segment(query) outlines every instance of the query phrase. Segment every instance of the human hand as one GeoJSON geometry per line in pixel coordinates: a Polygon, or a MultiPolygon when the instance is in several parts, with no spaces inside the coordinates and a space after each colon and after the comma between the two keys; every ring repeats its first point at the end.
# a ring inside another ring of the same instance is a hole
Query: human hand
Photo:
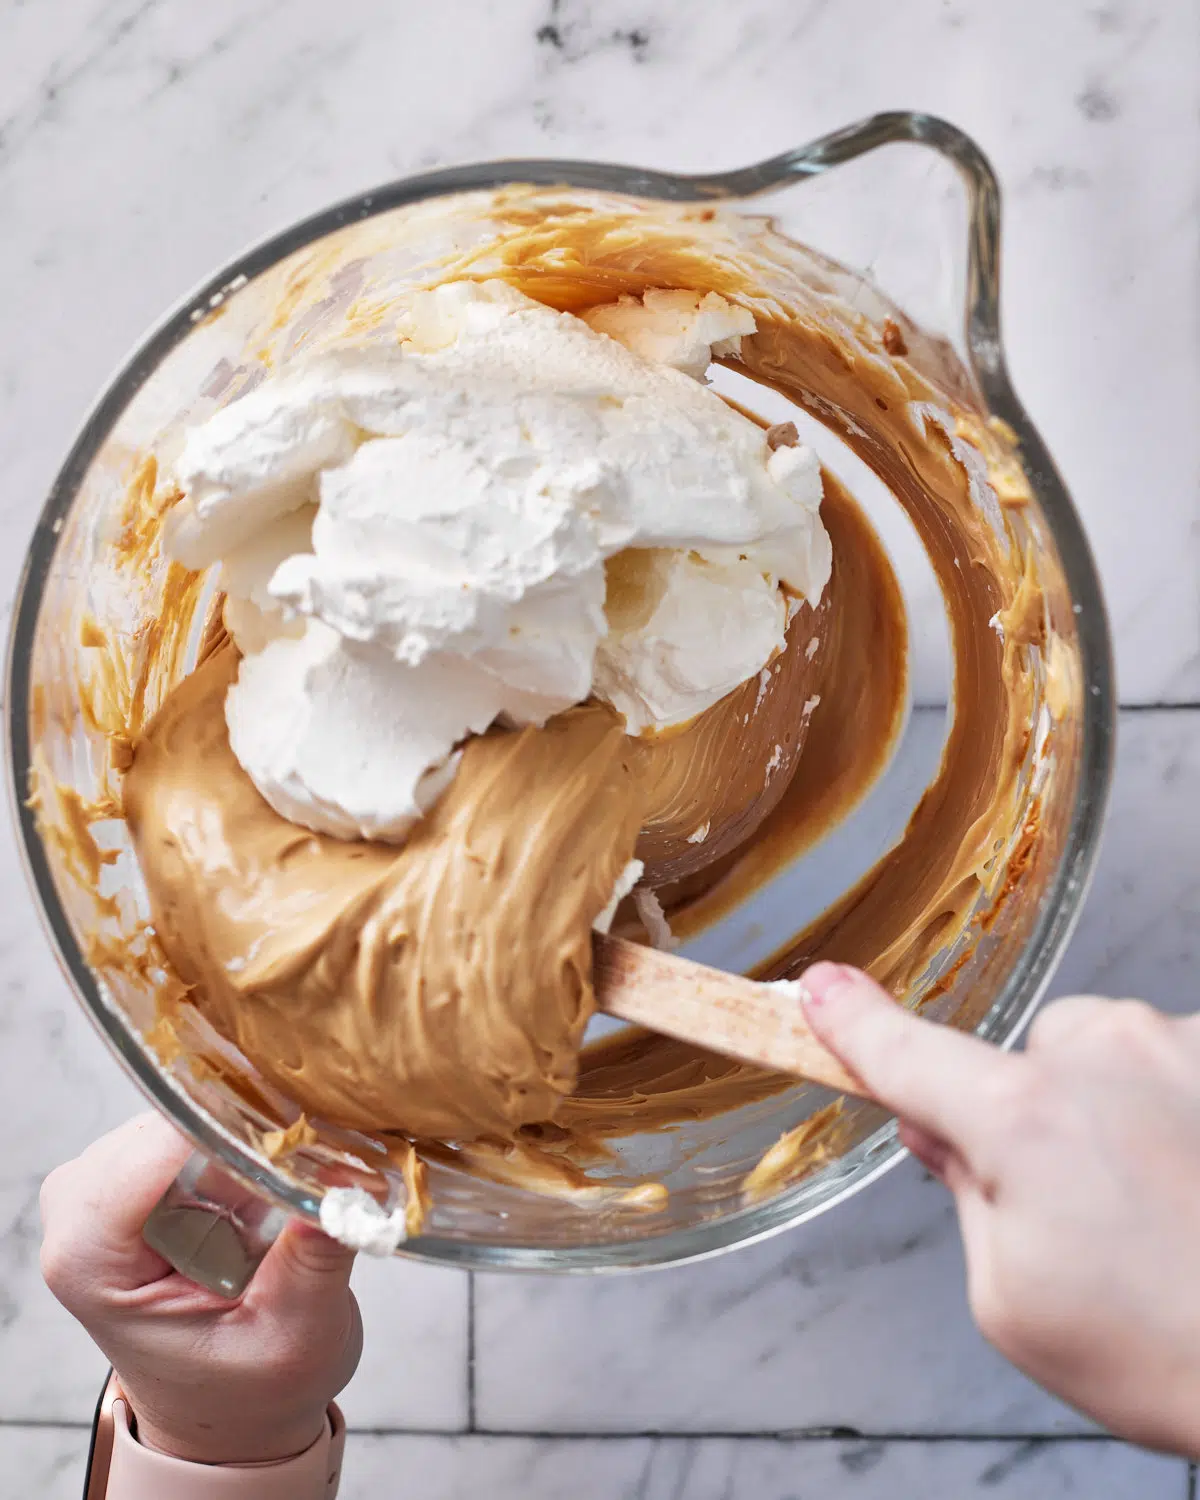
{"type": "Polygon", "coordinates": [[[901,1140],[955,1195],[966,1256],[971,1309],[982,1332],[1013,1364],[1113,1431],[1143,1445],[1200,1456],[1200,1279],[1196,1274],[1196,1248],[1200,1241],[1200,1018],[1172,1019],[1136,1001],[1071,998],[1052,1003],[1035,1020],[1024,1055],[1007,1055],[969,1035],[914,1017],[858,970],[821,962],[802,976],[808,1020],[820,1037],[901,1121],[901,1140]]]}
{"type": "Polygon", "coordinates": [[[138,1441],[188,1462],[251,1463],[287,1458],[305,1450],[321,1435],[329,1403],[352,1376],[362,1349],[360,1312],[347,1284],[354,1254],[308,1226],[294,1220],[271,1247],[242,1298],[229,1302],[175,1272],[140,1236],[146,1218],[189,1154],[188,1143],[158,1114],[145,1114],[117,1129],[50,1174],[42,1188],[42,1274],[55,1297],[79,1320],[111,1362],[137,1421],[138,1441]]]}

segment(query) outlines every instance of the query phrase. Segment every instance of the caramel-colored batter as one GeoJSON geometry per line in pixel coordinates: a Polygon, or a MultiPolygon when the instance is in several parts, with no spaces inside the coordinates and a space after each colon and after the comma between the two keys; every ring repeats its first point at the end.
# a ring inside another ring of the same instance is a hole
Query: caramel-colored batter
{"type": "MultiPolygon", "coordinates": [[[[202,1011],[280,1087],[322,1119],[446,1138],[483,1137],[469,1155],[423,1145],[428,1160],[536,1187],[540,1172],[561,1196],[599,1191],[574,1182],[570,1160],[594,1160],[595,1142],[729,1111],[794,1084],[646,1033],[628,1031],[584,1051],[575,1082],[576,1051],[591,1004],[588,925],[635,845],[679,930],[693,931],[720,914],[846,812],[878,771],[895,730],[904,688],[902,617],[894,581],[854,503],[829,479],[823,513],[834,540],[834,576],[818,615],[802,609],[757,714],[758,682],[749,683],[681,733],[631,745],[600,709],[578,710],[540,734],[489,735],[473,743],[455,784],[407,851],[326,844],[265,810],[229,755],[218,697],[234,666],[230,649],[217,651],[146,726],[145,704],[161,701],[160,682],[177,679],[180,646],[197,599],[194,583],[168,572],[157,622],[105,654],[83,700],[118,772],[133,758],[124,793],[163,944],[202,1011]],[[482,822],[484,866],[466,836],[496,766],[506,787],[482,822]],[[203,702],[211,728],[200,766],[179,727],[203,702]],[[767,741],[786,747],[782,775],[766,783],[762,750],[767,741]],[[568,775],[551,772],[541,735],[558,736],[568,775]],[[420,896],[426,880],[449,902],[450,926],[420,896]],[[194,839],[180,862],[186,828],[216,830],[212,845],[194,839]],[[202,926],[216,961],[204,967],[193,953],[202,926]],[[508,927],[490,918],[491,899],[508,900],[508,927]],[[439,1009],[428,974],[456,999],[439,1009]],[[549,976],[559,1000],[549,1007],[537,986],[549,976]],[[566,833],[544,848],[548,816],[566,833]],[[301,1058],[298,1023],[318,1049],[301,1058]],[[503,1067],[485,1065],[481,1036],[503,1067]],[[198,870],[210,910],[198,912],[198,870]]],[[[1060,584],[1045,583],[1023,509],[1030,495],[1009,433],[984,421],[962,368],[909,323],[874,324],[838,301],[836,278],[797,283],[786,240],[737,241],[713,210],[595,201],[519,187],[487,196],[487,233],[437,264],[436,278],[502,275],[545,303],[573,311],[660,285],[712,290],[753,308],[759,327],[732,365],[817,415],[877,472],[909,514],[928,551],[947,602],[955,662],[955,715],[942,766],[899,843],[832,910],[782,948],[764,972],[792,975],[818,955],[864,964],[900,996],[929,994],[929,976],[948,954],[965,963],[986,921],[993,923],[1039,857],[1035,715],[1070,715],[1071,622],[1060,584]],[[1042,695],[1042,653],[1065,664],[1042,695]]],[[[828,1154],[836,1110],[774,1152],[753,1193],[773,1192],[828,1154]]],[[[151,473],[134,484],[123,545],[131,558],[152,555],[165,504],[151,473]]],[[[286,284],[289,305],[318,304],[346,261],[343,252],[320,246],[286,284]]],[[[388,297],[359,294],[338,338],[384,326],[388,297]]],[[[288,353],[268,327],[257,355],[268,366],[288,353]]],[[[108,792],[83,819],[113,815],[108,792]]],[[[371,254],[371,225],[356,229],[371,254]]]]}
{"type": "MultiPolygon", "coordinates": [[[[575,1085],[582,1032],[592,1014],[591,927],[634,851],[667,872],[703,862],[705,847],[687,841],[703,816],[711,823],[716,850],[726,849],[779,801],[763,783],[764,745],[787,742],[789,763],[777,776],[783,790],[806,728],[791,711],[792,693],[821,672],[821,653],[785,650],[769,683],[740,689],[679,734],[643,742],[626,737],[617,716],[601,705],[571,710],[540,730],[497,731],[470,741],[450,789],[400,848],[317,835],[286,820],[266,804],[232,754],[222,705],[238,664],[232,643],[222,642],[176,687],[137,741],[124,782],[124,812],[149,892],[158,939],[206,1019],[307,1112],[338,1125],[431,1138],[509,1137],[525,1125],[550,1120],[575,1085]]],[[[791,639],[816,640],[811,610],[793,622],[791,639]]]]}
{"type": "Polygon", "coordinates": [[[892,751],[907,702],[907,633],[903,599],[889,560],[867,518],[840,482],[826,470],[821,515],[832,541],[833,573],[817,617],[820,639],[814,668],[794,690],[788,708],[792,723],[804,725],[803,773],[790,777],[756,829],[748,832],[734,849],[700,871],[662,885],[658,891],[676,936],[686,938],[717,921],[847,815],[877,778],[892,751]]]}
{"type": "Polygon", "coordinates": [[[506,1136],[523,1124],[550,1118],[575,1081],[577,1052],[591,1009],[590,925],[632,854],[642,810],[628,739],[612,711],[594,707],[562,715],[544,729],[486,735],[468,743],[458,776],[401,849],[316,835],[282,818],[263,801],[230,750],[222,703],[236,669],[236,653],[225,644],[174,690],[139,742],[125,781],[125,812],[151,896],[158,937],[207,1018],[308,1112],[342,1125],[436,1137],[506,1136]]]}
{"type": "MultiPolygon", "coordinates": [[[[648,1098],[664,1100],[664,1120],[694,1111],[696,1079],[721,1109],[789,1083],[646,1033],[597,1049],[576,1092],[578,1047],[592,1010],[590,926],[634,850],[688,916],[687,891],[725,870],[726,892],[767,876],[769,856],[787,857],[855,798],[877,766],[896,726],[904,681],[902,605],[886,564],[845,493],[829,480],[836,576],[819,611],[804,610],[766,683],[755,678],[681,732],[634,743],[601,708],[566,714],[543,730],[492,734],[472,742],[451,788],[401,851],[310,835],[264,805],[229,750],[221,703],[237,664],[228,646],[177,687],[138,743],[125,783],[125,807],[163,945],[206,1017],[304,1110],[336,1124],[434,1138],[510,1137],[522,1127],[561,1117],[591,1136],[648,1122],[648,1098]],[[810,720],[820,725],[820,756],[793,778],[810,720]],[[613,1091],[615,1051],[626,1083],[613,1091]]],[[[1024,748],[1016,635],[987,628],[1006,599],[995,538],[970,503],[967,472],[938,425],[915,426],[908,405],[924,393],[895,372],[852,366],[841,349],[766,320],[743,345],[742,368],[799,401],[836,400],[844,435],[904,503],[926,543],[951,613],[960,706],[943,766],[902,843],[818,924],[783,950],[768,972],[789,975],[819,955],[860,962],[902,991],[950,931],[965,921],[979,893],[996,792],[1012,782],[1024,748]]],[[[610,568],[610,593],[636,560],[610,568]]]]}

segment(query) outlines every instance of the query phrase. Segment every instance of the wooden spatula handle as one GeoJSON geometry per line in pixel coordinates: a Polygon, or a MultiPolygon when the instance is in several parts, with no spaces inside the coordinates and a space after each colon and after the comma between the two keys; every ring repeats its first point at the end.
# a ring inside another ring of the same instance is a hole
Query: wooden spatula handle
{"type": "Polygon", "coordinates": [[[865,1097],[868,1091],[812,1033],[795,993],[718,971],[685,959],[614,937],[597,934],[594,941],[594,979],[599,1008],[604,1012],[723,1055],[822,1084],[837,1091],[865,1097]]]}

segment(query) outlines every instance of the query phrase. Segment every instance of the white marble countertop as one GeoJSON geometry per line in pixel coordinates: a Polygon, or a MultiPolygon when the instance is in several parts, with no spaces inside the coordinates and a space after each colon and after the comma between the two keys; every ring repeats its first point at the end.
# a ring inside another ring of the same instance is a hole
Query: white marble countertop
{"type": "MultiPolygon", "coordinates": [[[[1200,211],[1196,183],[1200,12],[1175,0],[1007,0],[736,0],[444,0],[0,0],[0,602],[7,618],[26,536],[85,407],[149,322],[244,244],[347,193],[429,166],[512,155],[582,156],[696,171],[743,164],[880,109],[917,106],[971,131],[994,161],[1006,190],[1006,323],[1014,380],[1066,475],[1093,540],[1112,613],[1124,710],[1112,817],[1096,889],[1056,986],[1135,993],[1176,1009],[1193,1003],[1200,964],[1200,211]]],[[[344,1495],[600,1497],[869,1500],[1085,1495],[1094,1500],[1185,1500],[1187,1467],[1111,1444],[1006,1367],[980,1340],[967,1318],[954,1216],[943,1192],[909,1165],[818,1224],[717,1262],[643,1278],[557,1282],[475,1278],[398,1263],[360,1267],[368,1350],[345,1404],[354,1427],[344,1495]]],[[[81,1017],[49,957],[8,839],[0,850],[0,1093],[6,1149],[0,1180],[0,1498],[76,1496],[100,1358],[40,1287],[36,1194],[44,1171],[136,1107],[133,1093],[81,1017]]]]}

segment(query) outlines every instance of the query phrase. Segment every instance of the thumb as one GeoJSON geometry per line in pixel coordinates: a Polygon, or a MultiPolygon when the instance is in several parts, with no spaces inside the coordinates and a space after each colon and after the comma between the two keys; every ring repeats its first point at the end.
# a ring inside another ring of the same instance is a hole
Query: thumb
{"type": "Polygon", "coordinates": [[[311,1316],[316,1308],[347,1297],[355,1253],[302,1220],[292,1219],[286,1226],[265,1256],[250,1285],[246,1299],[268,1304],[282,1316],[311,1316]]]}
{"type": "Polygon", "coordinates": [[[917,1016],[900,1006],[888,992],[864,973],[848,966],[822,961],[801,975],[802,1003],[813,1031],[866,1085],[875,1098],[906,1121],[936,1136],[969,1157],[980,1115],[980,1095],[1002,1071],[1015,1067],[1018,1061],[973,1036],[917,1016]]]}

